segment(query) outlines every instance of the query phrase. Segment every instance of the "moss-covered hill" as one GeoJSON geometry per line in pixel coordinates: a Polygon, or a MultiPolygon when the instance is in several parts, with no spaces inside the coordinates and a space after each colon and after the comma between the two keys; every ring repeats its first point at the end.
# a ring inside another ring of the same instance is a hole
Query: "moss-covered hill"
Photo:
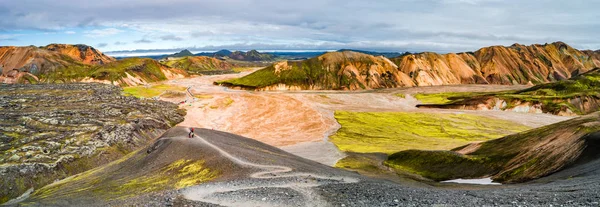
{"type": "Polygon", "coordinates": [[[575,114],[581,115],[591,113],[600,110],[600,67],[578,75],[577,75],[568,80],[564,80],[550,83],[542,84],[526,89],[518,91],[497,92],[489,93],[454,93],[432,94],[418,94],[415,96],[426,104],[418,106],[424,108],[444,108],[477,109],[481,108],[503,110],[529,110],[525,112],[535,112],[534,110],[546,113],[570,115],[575,114]]]}
{"type": "Polygon", "coordinates": [[[132,97],[121,96],[122,90],[115,86],[103,84],[80,84],[0,84],[0,135],[0,194],[0,204],[18,196],[30,188],[37,189],[56,180],[90,169],[119,158],[124,155],[145,145],[171,127],[182,121],[185,112],[178,110],[176,105],[162,101],[142,100],[132,97]]]}
{"type": "Polygon", "coordinates": [[[496,181],[506,183],[524,182],[551,174],[560,170],[600,158],[600,154],[597,150],[600,145],[600,112],[524,132],[485,142],[471,144],[449,151],[423,151],[415,150],[403,151],[390,155],[385,164],[401,172],[412,172],[437,181],[461,178],[472,178],[491,177],[496,181]]]}
{"type": "Polygon", "coordinates": [[[283,89],[340,89],[345,90],[368,89],[414,86],[413,82],[404,74],[399,72],[397,66],[388,59],[384,57],[377,57],[365,54],[349,51],[342,52],[330,52],[317,57],[302,61],[288,61],[280,62],[260,70],[241,78],[219,82],[217,84],[248,89],[266,90],[283,89]]]}
{"type": "Polygon", "coordinates": [[[183,69],[189,73],[202,74],[210,74],[229,73],[233,72],[233,67],[230,63],[214,58],[202,56],[186,56],[188,57],[176,58],[169,58],[164,61],[164,64],[171,67],[183,69]]]}

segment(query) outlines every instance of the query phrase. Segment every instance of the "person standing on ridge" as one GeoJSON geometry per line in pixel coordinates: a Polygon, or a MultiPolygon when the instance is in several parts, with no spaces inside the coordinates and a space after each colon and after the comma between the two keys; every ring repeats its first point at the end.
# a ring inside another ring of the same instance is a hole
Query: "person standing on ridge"
{"type": "Polygon", "coordinates": [[[189,138],[193,138],[194,134],[194,128],[190,128],[190,131],[188,135],[189,138]]]}

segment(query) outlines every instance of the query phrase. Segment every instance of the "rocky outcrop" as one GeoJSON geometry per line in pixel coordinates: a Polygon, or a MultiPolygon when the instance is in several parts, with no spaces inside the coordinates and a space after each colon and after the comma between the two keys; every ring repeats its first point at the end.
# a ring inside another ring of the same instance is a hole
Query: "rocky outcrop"
{"type": "Polygon", "coordinates": [[[369,89],[403,87],[409,87],[414,86],[413,82],[406,74],[399,72],[398,66],[388,59],[382,56],[378,57],[351,51],[346,51],[342,52],[330,52],[317,57],[302,61],[286,61],[277,63],[241,78],[216,83],[232,87],[238,87],[248,89],[258,90],[281,89],[286,88],[308,90],[328,90],[332,89],[347,90],[369,89]]]}
{"type": "Polygon", "coordinates": [[[182,121],[185,112],[178,110],[176,105],[166,102],[138,99],[121,95],[121,89],[112,85],[98,84],[44,84],[42,85],[0,85],[0,178],[0,203],[18,196],[30,188],[38,188],[54,181],[98,166],[119,158],[128,153],[145,145],[171,127],[182,121]]]}

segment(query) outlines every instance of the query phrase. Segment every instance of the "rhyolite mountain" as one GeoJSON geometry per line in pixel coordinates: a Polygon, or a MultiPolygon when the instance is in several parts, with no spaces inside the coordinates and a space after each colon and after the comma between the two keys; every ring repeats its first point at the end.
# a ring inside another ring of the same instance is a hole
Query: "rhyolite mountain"
{"type": "Polygon", "coordinates": [[[398,66],[388,59],[382,56],[378,57],[361,53],[350,51],[342,52],[330,52],[317,57],[302,61],[285,61],[277,63],[241,78],[216,83],[219,84],[247,89],[264,90],[300,90],[313,89],[317,90],[324,89],[345,89],[350,90],[415,86],[412,80],[405,74],[398,70],[398,66]]]}
{"type": "Polygon", "coordinates": [[[0,47],[0,66],[2,70],[0,77],[0,82],[5,83],[36,83],[40,82],[53,83],[82,82],[102,82],[125,86],[144,84],[150,82],[170,79],[178,77],[183,77],[187,75],[184,71],[171,68],[161,64],[154,60],[146,58],[128,58],[120,60],[116,60],[112,57],[107,56],[92,47],[83,45],[52,44],[44,47],[26,46],[28,47],[18,47],[10,46],[0,47]]]}
{"type": "Polygon", "coordinates": [[[485,47],[475,52],[440,54],[429,52],[414,54],[407,54],[391,59],[348,51],[326,53],[318,57],[298,62],[288,61],[280,62],[242,78],[228,81],[219,82],[229,86],[260,90],[279,89],[283,86],[293,89],[347,89],[351,90],[411,86],[421,86],[463,84],[537,84],[569,79],[574,75],[580,74],[600,66],[600,56],[597,52],[589,51],[579,51],[562,42],[557,42],[549,44],[536,44],[528,46],[516,44],[508,47],[500,46],[485,47]],[[374,70],[352,70],[345,67],[353,64],[367,64],[361,67],[385,68],[385,75],[374,70]],[[388,81],[378,81],[390,77],[409,77],[410,81],[399,81],[405,78],[397,78],[393,84],[388,81]],[[376,59],[393,64],[380,64],[368,61],[360,63],[359,59],[376,59]],[[292,65],[294,70],[283,72],[279,69],[281,65],[292,65]],[[333,59],[326,57],[336,56],[341,57],[333,59]],[[338,77],[328,77],[334,73],[338,77]],[[326,59],[330,61],[321,61],[326,59]]]}

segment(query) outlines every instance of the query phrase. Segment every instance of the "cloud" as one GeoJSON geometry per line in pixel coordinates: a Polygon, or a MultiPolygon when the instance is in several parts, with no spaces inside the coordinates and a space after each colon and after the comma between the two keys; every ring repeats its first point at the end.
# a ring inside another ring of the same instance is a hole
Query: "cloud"
{"type": "Polygon", "coordinates": [[[96,29],[88,31],[85,31],[84,34],[87,37],[95,38],[109,36],[115,35],[120,33],[124,31],[114,28],[106,28],[104,29],[96,29]]]}
{"type": "Polygon", "coordinates": [[[145,38],[142,38],[142,39],[134,41],[134,43],[153,43],[154,41],[149,40],[145,38]]]}
{"type": "MultiPolygon", "coordinates": [[[[240,0],[205,0],[201,1],[185,0],[157,1],[131,0],[124,4],[118,0],[89,1],[71,0],[28,0],[10,1],[6,0],[0,6],[0,29],[10,33],[25,30],[58,31],[71,30],[76,31],[94,29],[80,34],[92,38],[107,37],[116,33],[128,33],[128,48],[149,47],[165,48],[184,47],[188,44],[201,46],[220,45],[290,45],[314,48],[325,45],[362,46],[366,43],[376,43],[374,47],[386,46],[383,43],[394,43],[400,51],[404,46],[417,50],[452,51],[471,50],[490,45],[509,45],[516,42],[528,44],[559,40],[588,49],[600,49],[600,39],[596,38],[600,30],[596,8],[600,8],[600,1],[527,0],[415,0],[377,1],[349,0],[315,0],[293,1],[269,0],[254,1],[240,0]]],[[[33,39],[24,39],[24,41],[39,42],[33,39]]]]}
{"type": "Polygon", "coordinates": [[[76,34],[76,32],[74,31],[66,31],[65,34],[76,34]]]}
{"type": "Polygon", "coordinates": [[[125,42],[116,41],[115,43],[114,41],[114,45],[127,45],[127,43],[125,42]]]}
{"type": "Polygon", "coordinates": [[[176,35],[168,34],[170,35],[165,35],[160,37],[161,40],[166,41],[182,41],[183,39],[183,38],[175,36],[176,35]]]}
{"type": "Polygon", "coordinates": [[[98,46],[96,47],[102,48],[108,46],[108,44],[106,43],[100,43],[96,45],[98,46]]]}

